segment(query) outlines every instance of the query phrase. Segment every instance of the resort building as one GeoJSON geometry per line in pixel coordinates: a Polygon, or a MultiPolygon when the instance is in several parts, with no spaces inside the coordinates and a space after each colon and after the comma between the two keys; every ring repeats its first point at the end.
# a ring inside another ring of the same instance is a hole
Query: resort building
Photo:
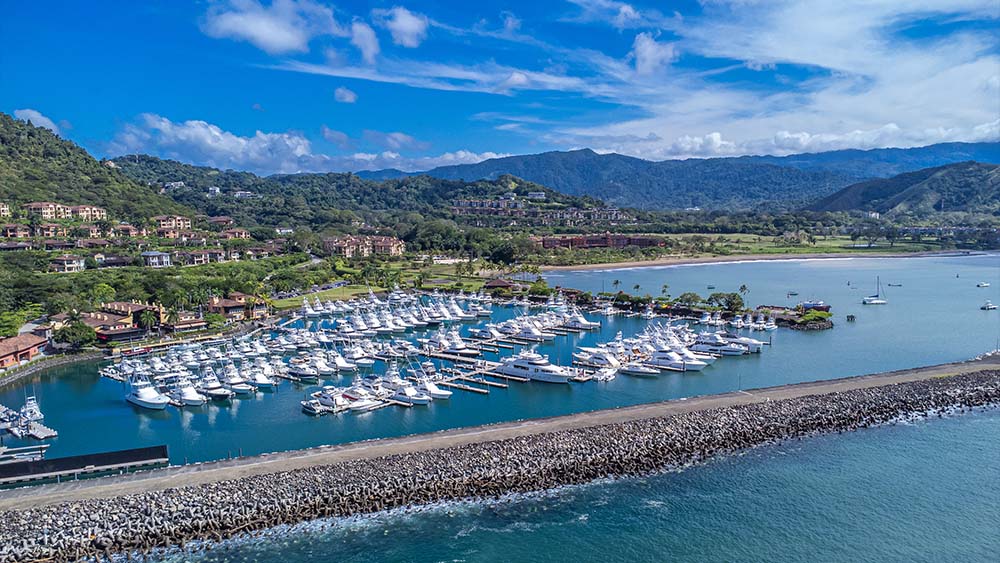
{"type": "Polygon", "coordinates": [[[99,207],[87,205],[70,206],[70,211],[72,218],[85,221],[98,221],[107,219],[107,213],[105,209],[99,207]]]}
{"type": "Polygon", "coordinates": [[[30,333],[26,333],[12,337],[0,339],[0,368],[6,368],[20,364],[22,362],[29,361],[42,352],[46,346],[48,341],[44,338],[30,333]]]}
{"type": "Polygon", "coordinates": [[[71,218],[71,208],[61,204],[50,202],[34,202],[23,205],[29,215],[36,216],[49,220],[56,219],[64,219],[71,218]]]}
{"type": "Polygon", "coordinates": [[[1,226],[0,227],[0,236],[7,238],[31,238],[31,230],[28,226],[19,224],[6,224],[1,226]]]}
{"type": "Polygon", "coordinates": [[[195,312],[189,311],[178,311],[176,315],[176,320],[172,321],[168,319],[164,326],[172,332],[182,332],[205,329],[208,323],[195,312]]]}
{"type": "Polygon", "coordinates": [[[251,238],[248,230],[240,228],[232,229],[225,230],[220,233],[220,236],[224,239],[230,240],[235,239],[247,239],[251,238]]]}
{"type": "Polygon", "coordinates": [[[385,236],[347,236],[327,238],[323,240],[323,247],[328,253],[348,258],[369,256],[373,254],[389,256],[399,256],[405,252],[405,243],[398,238],[385,236]]]}
{"type": "Polygon", "coordinates": [[[71,273],[80,272],[86,269],[84,258],[74,255],[61,255],[53,258],[50,263],[50,267],[54,272],[63,273],[71,273]]]}
{"type": "Polygon", "coordinates": [[[249,191],[241,190],[233,193],[233,197],[237,199],[250,199],[258,197],[256,193],[249,191]]]}
{"type": "Polygon", "coordinates": [[[141,229],[125,223],[114,226],[113,230],[116,235],[122,237],[132,237],[147,236],[147,231],[143,228],[141,229]]]}
{"type": "Polygon", "coordinates": [[[660,247],[665,246],[665,241],[661,238],[642,236],[635,236],[619,234],[604,233],[592,235],[543,237],[540,241],[542,247],[547,249],[558,248],[575,248],[579,249],[600,248],[615,248],[619,249],[629,247],[660,247]]]}
{"type": "Polygon", "coordinates": [[[100,308],[103,312],[117,315],[122,318],[122,322],[128,322],[133,326],[140,326],[141,323],[140,318],[145,310],[152,311],[155,317],[157,325],[163,322],[164,315],[164,311],[162,307],[150,304],[146,304],[136,301],[129,302],[117,301],[101,304],[100,308]]]}
{"type": "Polygon", "coordinates": [[[527,198],[533,200],[546,200],[547,197],[545,192],[539,191],[535,191],[527,193],[527,198]]]}
{"type": "Polygon", "coordinates": [[[157,225],[158,229],[171,229],[178,230],[191,229],[192,225],[190,218],[182,216],[168,215],[161,215],[152,218],[157,225]]]}
{"type": "Polygon", "coordinates": [[[65,251],[75,249],[77,245],[73,242],[68,240],[50,239],[43,241],[43,248],[48,251],[65,251]]]}
{"type": "Polygon", "coordinates": [[[62,225],[50,223],[44,223],[46,224],[41,224],[35,227],[34,236],[39,237],[66,237],[68,233],[68,229],[62,225]]]}
{"type": "Polygon", "coordinates": [[[7,251],[28,250],[32,249],[32,244],[25,242],[0,242],[0,251],[7,251]]]}
{"type": "Polygon", "coordinates": [[[262,299],[240,292],[231,292],[229,298],[234,301],[239,302],[244,304],[244,318],[248,320],[260,320],[268,317],[268,309],[267,305],[262,299]]]}
{"type": "Polygon", "coordinates": [[[10,208],[7,203],[0,202],[0,218],[8,218],[12,216],[10,208]]]}
{"type": "Polygon", "coordinates": [[[169,253],[157,251],[146,251],[141,254],[141,256],[144,266],[152,268],[163,268],[171,266],[171,257],[169,253]]]}
{"type": "Polygon", "coordinates": [[[219,216],[217,217],[211,217],[208,219],[208,223],[215,226],[224,227],[228,227],[233,225],[234,221],[231,217],[227,216],[219,216]]]}
{"type": "Polygon", "coordinates": [[[210,313],[220,314],[226,318],[226,324],[244,321],[246,304],[232,299],[217,297],[212,297],[207,304],[207,308],[210,313]]]}

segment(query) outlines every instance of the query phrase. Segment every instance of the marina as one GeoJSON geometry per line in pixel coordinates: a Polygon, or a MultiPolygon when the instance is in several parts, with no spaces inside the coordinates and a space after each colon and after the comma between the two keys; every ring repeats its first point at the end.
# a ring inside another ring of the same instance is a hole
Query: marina
{"type": "MultiPolygon", "coordinates": [[[[700,371],[671,369],[669,349],[657,361],[663,365],[651,369],[646,362],[621,359],[616,378],[605,382],[596,378],[607,359],[582,360],[573,356],[614,347],[620,331],[623,342],[664,331],[669,319],[620,314],[584,313],[600,329],[551,332],[553,339],[536,342],[474,338],[471,330],[548,312],[546,302],[533,309],[492,304],[492,315],[438,327],[321,343],[338,335],[333,316],[300,319],[259,340],[315,339],[317,347],[280,354],[286,367],[305,350],[311,357],[321,350],[328,367],[337,363],[333,350],[358,371],[337,371],[313,382],[276,378],[273,388],[207,401],[202,405],[177,406],[176,402],[156,411],[126,402],[124,384],[99,374],[106,364],[86,364],[56,369],[28,382],[45,413],[45,424],[59,432],[46,455],[56,457],[166,443],[172,463],[203,461],[374,438],[396,436],[514,419],[549,416],[816,379],[821,379],[968,358],[996,348],[997,318],[977,310],[991,288],[977,289],[973,280],[988,278],[997,265],[997,256],[926,258],[886,261],[857,259],[708,265],[631,271],[641,284],[656,288],[656,280],[669,280],[673,293],[703,287],[705,277],[727,290],[720,280],[740,280],[752,288],[747,301],[793,305],[803,299],[822,298],[833,306],[837,328],[815,333],[786,330],[741,331],[742,336],[763,342],[759,353],[722,357],[700,371]],[[344,391],[364,376],[385,376],[394,360],[403,380],[428,360],[437,368],[434,384],[455,394],[407,408],[392,402],[374,411],[339,410],[337,416],[304,416],[301,403],[328,386],[344,391]],[[594,379],[555,385],[495,372],[502,360],[533,349],[554,365],[592,375],[594,379]],[[877,274],[906,286],[895,290],[891,307],[862,308],[860,295],[844,279],[874,280],[877,274]],[[465,350],[480,348],[477,356],[445,348],[427,349],[429,342],[446,339],[452,330],[460,330],[465,350]],[[350,350],[364,339],[379,344],[368,366],[361,365],[366,357],[350,350]],[[880,344],[891,330],[900,339],[890,350],[880,344]],[[932,318],[937,326],[932,332],[915,320],[932,318]],[[789,283],[800,290],[801,297],[786,299],[789,283]],[[858,315],[855,323],[841,322],[849,314],[858,315]],[[955,284],[953,290],[941,291],[945,283],[955,284]]],[[[551,284],[596,291],[622,274],[617,272],[550,273],[551,284]]],[[[669,324],[695,332],[735,331],[733,327],[704,326],[685,319],[669,324]]],[[[10,406],[22,404],[25,386],[0,390],[0,402],[10,406]]],[[[220,355],[244,342],[204,343],[202,350],[218,346],[220,355]]],[[[216,376],[224,376],[227,361],[241,369],[243,360],[219,358],[216,376]]],[[[8,446],[32,445],[36,441],[7,437],[8,446]]],[[[127,359],[150,364],[162,355],[127,359]]],[[[218,386],[228,392],[222,377],[218,386]]]]}

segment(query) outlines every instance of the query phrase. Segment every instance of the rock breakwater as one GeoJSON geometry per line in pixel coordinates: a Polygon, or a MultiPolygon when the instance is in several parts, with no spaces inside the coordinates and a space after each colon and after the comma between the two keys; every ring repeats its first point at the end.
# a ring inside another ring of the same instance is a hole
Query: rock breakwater
{"type": "Polygon", "coordinates": [[[352,515],[449,500],[487,498],[513,493],[523,493],[610,477],[640,475],[771,442],[826,432],[847,431],[889,422],[904,416],[956,408],[963,409],[1000,402],[1000,370],[985,371],[846,391],[747,404],[464,445],[456,447],[364,459],[206,484],[10,511],[0,517],[0,563],[28,561],[68,561],[129,553],[142,553],[195,540],[217,540],[237,534],[324,517],[352,515]]]}

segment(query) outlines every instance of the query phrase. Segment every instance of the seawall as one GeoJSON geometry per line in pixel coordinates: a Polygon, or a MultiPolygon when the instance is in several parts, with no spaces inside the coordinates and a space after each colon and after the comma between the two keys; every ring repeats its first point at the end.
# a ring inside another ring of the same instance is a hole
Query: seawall
{"type": "Polygon", "coordinates": [[[770,442],[824,432],[845,431],[886,422],[910,414],[987,405],[1000,401],[1000,371],[979,362],[714,396],[605,411],[282,454],[240,463],[205,464],[201,469],[182,468],[153,471],[138,477],[32,488],[0,494],[0,509],[7,510],[0,521],[0,562],[43,560],[61,561],[177,545],[200,539],[218,539],[240,533],[322,517],[365,513],[409,505],[528,492],[612,476],[639,475],[770,442]]]}

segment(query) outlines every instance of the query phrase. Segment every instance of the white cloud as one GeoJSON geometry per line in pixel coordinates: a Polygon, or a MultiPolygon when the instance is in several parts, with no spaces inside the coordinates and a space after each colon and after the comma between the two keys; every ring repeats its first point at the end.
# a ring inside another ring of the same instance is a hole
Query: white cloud
{"type": "Polygon", "coordinates": [[[353,91],[345,87],[337,87],[334,92],[334,97],[337,102],[346,103],[355,103],[358,98],[357,94],[353,91]]]}
{"type": "Polygon", "coordinates": [[[281,54],[293,52],[307,52],[309,43],[315,36],[328,35],[343,37],[348,33],[334,20],[332,9],[310,0],[274,0],[268,7],[257,0],[231,0],[226,3],[214,5],[207,11],[201,29],[211,37],[246,41],[271,54],[281,54]]]}
{"type": "Polygon", "coordinates": [[[635,37],[630,55],[633,58],[636,72],[641,75],[649,75],[662,71],[665,67],[676,59],[676,53],[673,44],[657,42],[650,33],[640,33],[635,37]]]}
{"type": "MultiPolygon", "coordinates": [[[[312,172],[374,170],[385,168],[396,168],[406,171],[419,171],[442,165],[471,163],[507,155],[491,152],[478,153],[466,150],[451,151],[438,155],[407,157],[400,154],[399,150],[410,148],[426,148],[426,144],[403,133],[365,132],[371,137],[383,141],[387,150],[376,153],[360,152],[342,155],[330,155],[314,152],[310,141],[299,132],[272,133],[257,131],[252,135],[241,135],[227,131],[216,125],[198,120],[175,122],[158,114],[141,114],[137,121],[122,128],[107,149],[112,156],[136,153],[147,153],[191,163],[226,169],[248,170],[259,174],[312,172]]],[[[327,140],[341,148],[350,148],[351,142],[347,135],[323,125],[320,132],[327,140]]]]}
{"type": "Polygon", "coordinates": [[[412,12],[401,6],[397,6],[387,10],[373,10],[377,22],[388,28],[395,44],[409,48],[418,47],[426,37],[429,20],[425,15],[412,12]]]}
{"type": "Polygon", "coordinates": [[[348,148],[352,145],[350,138],[346,133],[332,129],[323,124],[321,127],[321,135],[328,141],[343,149],[348,148]]]}
{"type": "Polygon", "coordinates": [[[373,66],[380,51],[378,39],[373,29],[366,23],[359,21],[353,21],[351,28],[351,42],[360,52],[365,63],[373,66]]]}
{"type": "Polygon", "coordinates": [[[510,12],[503,13],[504,31],[509,34],[514,33],[521,29],[522,20],[510,12]]]}
{"type": "Polygon", "coordinates": [[[393,151],[406,150],[425,150],[430,147],[427,142],[420,141],[409,135],[402,132],[391,132],[387,133],[373,130],[364,130],[362,136],[365,141],[393,151]]]}
{"type": "Polygon", "coordinates": [[[35,126],[48,129],[57,135],[61,134],[60,127],[57,126],[55,122],[35,109],[26,108],[24,109],[17,109],[13,111],[13,115],[18,119],[29,121],[35,126]]]}

